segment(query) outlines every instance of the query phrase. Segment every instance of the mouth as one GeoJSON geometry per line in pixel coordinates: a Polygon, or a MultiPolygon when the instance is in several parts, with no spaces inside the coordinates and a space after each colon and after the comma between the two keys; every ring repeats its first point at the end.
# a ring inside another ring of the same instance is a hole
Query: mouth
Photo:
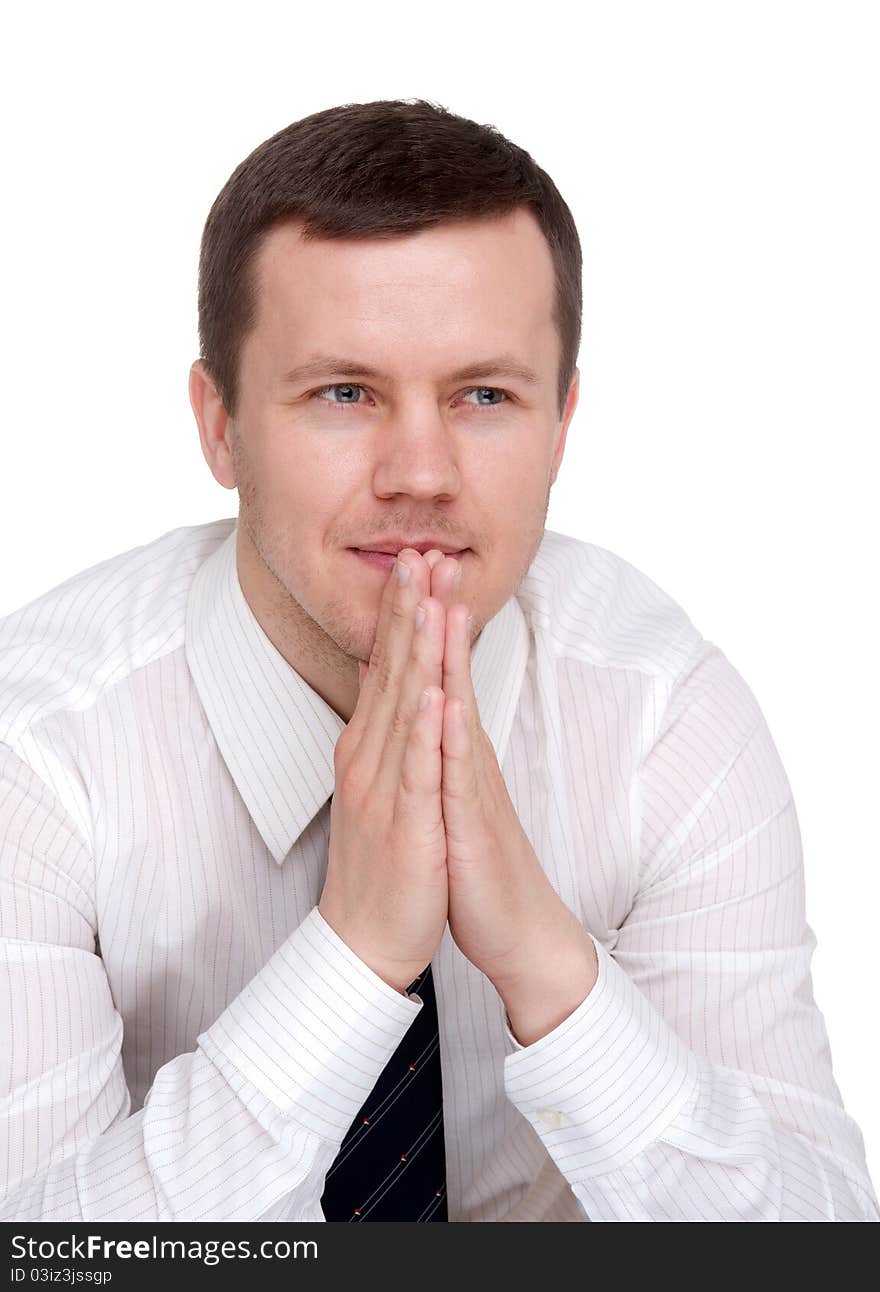
{"type": "MultiPolygon", "coordinates": [[[[375,569],[384,571],[387,575],[393,567],[397,559],[396,554],[367,551],[355,548],[348,549],[367,566],[375,569]]],[[[447,554],[452,556],[457,560],[461,561],[470,554],[470,548],[447,554]]]]}

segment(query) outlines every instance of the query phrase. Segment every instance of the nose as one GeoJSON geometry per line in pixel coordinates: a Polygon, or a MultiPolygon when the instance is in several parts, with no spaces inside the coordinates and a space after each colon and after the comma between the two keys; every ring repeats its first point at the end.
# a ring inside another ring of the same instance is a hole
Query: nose
{"type": "Polygon", "coordinates": [[[385,497],[402,494],[417,498],[454,497],[460,492],[462,471],[461,458],[464,428],[458,429],[445,416],[435,401],[427,398],[414,399],[387,416],[376,429],[373,452],[373,487],[377,495],[385,497]]]}

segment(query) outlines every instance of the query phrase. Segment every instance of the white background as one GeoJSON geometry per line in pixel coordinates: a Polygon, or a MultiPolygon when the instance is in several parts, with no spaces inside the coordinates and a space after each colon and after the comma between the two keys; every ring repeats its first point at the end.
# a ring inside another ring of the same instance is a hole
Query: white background
{"type": "Polygon", "coordinates": [[[546,525],[616,551],[669,592],[742,673],[763,708],[793,788],[804,845],[808,919],[818,938],[812,973],[844,1102],[863,1130],[874,1186],[880,1185],[880,1109],[877,1092],[878,732],[877,495],[880,179],[880,8],[847,0],[565,4],[356,4],[213,3],[21,5],[5,21],[2,75],[2,403],[0,616],[85,568],[181,526],[237,514],[238,496],[215,483],[202,456],[187,392],[188,367],[198,354],[196,299],[198,245],[209,206],[232,170],[258,143],[295,119],[337,103],[420,97],[502,130],[550,173],[572,210],[583,242],[585,300],[580,399],[546,525]]]}

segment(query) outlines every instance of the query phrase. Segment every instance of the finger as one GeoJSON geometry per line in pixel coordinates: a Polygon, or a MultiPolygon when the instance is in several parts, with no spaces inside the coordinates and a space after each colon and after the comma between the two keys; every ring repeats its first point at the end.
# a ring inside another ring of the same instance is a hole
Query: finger
{"type": "Polygon", "coordinates": [[[462,809],[474,807],[487,799],[482,763],[481,725],[470,673],[470,626],[465,606],[457,604],[446,615],[446,637],[444,649],[443,672],[444,709],[441,742],[441,779],[444,814],[449,839],[455,846],[464,846],[468,825],[459,814],[462,809]]]}
{"type": "Polygon", "coordinates": [[[389,726],[387,738],[374,780],[375,792],[394,802],[405,774],[413,788],[430,784],[439,795],[440,785],[439,764],[423,767],[420,760],[425,751],[424,739],[436,742],[439,759],[440,729],[439,722],[435,723],[433,711],[428,716],[428,736],[424,738],[425,724],[421,719],[419,701],[428,688],[430,705],[437,702],[430,689],[439,692],[442,675],[442,656],[445,634],[445,610],[435,599],[426,596],[418,603],[417,610],[424,609],[424,617],[419,628],[417,616],[412,638],[411,657],[401,680],[397,709],[389,726]]]}
{"type": "Polygon", "coordinates": [[[442,688],[447,701],[459,701],[469,719],[476,715],[476,704],[471,675],[471,654],[469,613],[466,605],[456,602],[446,613],[446,632],[443,657],[442,688]]]}
{"type": "Polygon", "coordinates": [[[448,610],[454,602],[461,599],[461,585],[464,579],[464,567],[467,557],[461,560],[457,557],[441,554],[440,559],[436,561],[431,570],[431,595],[439,600],[444,607],[448,610]]]}
{"type": "Polygon", "coordinates": [[[399,778],[395,788],[395,818],[410,837],[429,840],[444,833],[441,789],[442,785],[442,740],[444,699],[439,687],[432,685],[421,692],[404,751],[399,778]]]}
{"type": "MultiPolygon", "coordinates": [[[[393,566],[383,586],[376,626],[369,661],[359,673],[359,692],[356,705],[347,729],[353,733],[353,742],[359,742],[365,732],[372,724],[372,712],[380,659],[385,653],[385,645],[393,626],[393,605],[399,586],[393,566]]],[[[409,560],[415,555],[410,549],[403,549],[403,554],[409,553],[409,560]]],[[[371,574],[365,571],[364,578],[372,578],[371,574]]],[[[411,579],[416,578],[417,574],[411,574],[411,579]]]]}
{"type": "Polygon", "coordinates": [[[398,564],[410,573],[407,582],[400,584],[395,567],[390,571],[384,590],[378,625],[371,652],[368,671],[359,695],[356,713],[358,717],[358,758],[375,775],[392,727],[396,723],[403,679],[410,665],[417,602],[427,593],[429,570],[420,554],[411,549],[403,549],[398,557],[398,564]]]}
{"type": "Polygon", "coordinates": [[[467,841],[459,835],[462,822],[450,814],[450,808],[459,810],[468,805],[475,805],[479,800],[479,776],[471,730],[460,701],[445,700],[442,718],[441,751],[441,780],[444,817],[451,842],[459,846],[467,841]]]}

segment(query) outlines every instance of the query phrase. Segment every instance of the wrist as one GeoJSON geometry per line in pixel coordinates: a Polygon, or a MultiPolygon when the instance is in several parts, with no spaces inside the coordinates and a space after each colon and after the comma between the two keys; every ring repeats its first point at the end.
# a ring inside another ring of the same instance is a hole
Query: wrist
{"type": "Polygon", "coordinates": [[[333,931],[371,972],[386,984],[401,995],[407,997],[407,986],[415,980],[426,966],[410,970],[405,965],[401,971],[400,965],[389,965],[383,958],[379,957],[354,934],[347,929],[344,922],[336,917],[319,901],[317,909],[322,918],[333,931]]]}
{"type": "Polygon", "coordinates": [[[525,968],[516,977],[494,984],[505,1006],[510,1031],[521,1045],[528,1046],[554,1030],[582,1004],[596,983],[598,976],[598,957],[591,936],[579,925],[578,936],[563,944],[558,940],[536,950],[525,968]]]}

